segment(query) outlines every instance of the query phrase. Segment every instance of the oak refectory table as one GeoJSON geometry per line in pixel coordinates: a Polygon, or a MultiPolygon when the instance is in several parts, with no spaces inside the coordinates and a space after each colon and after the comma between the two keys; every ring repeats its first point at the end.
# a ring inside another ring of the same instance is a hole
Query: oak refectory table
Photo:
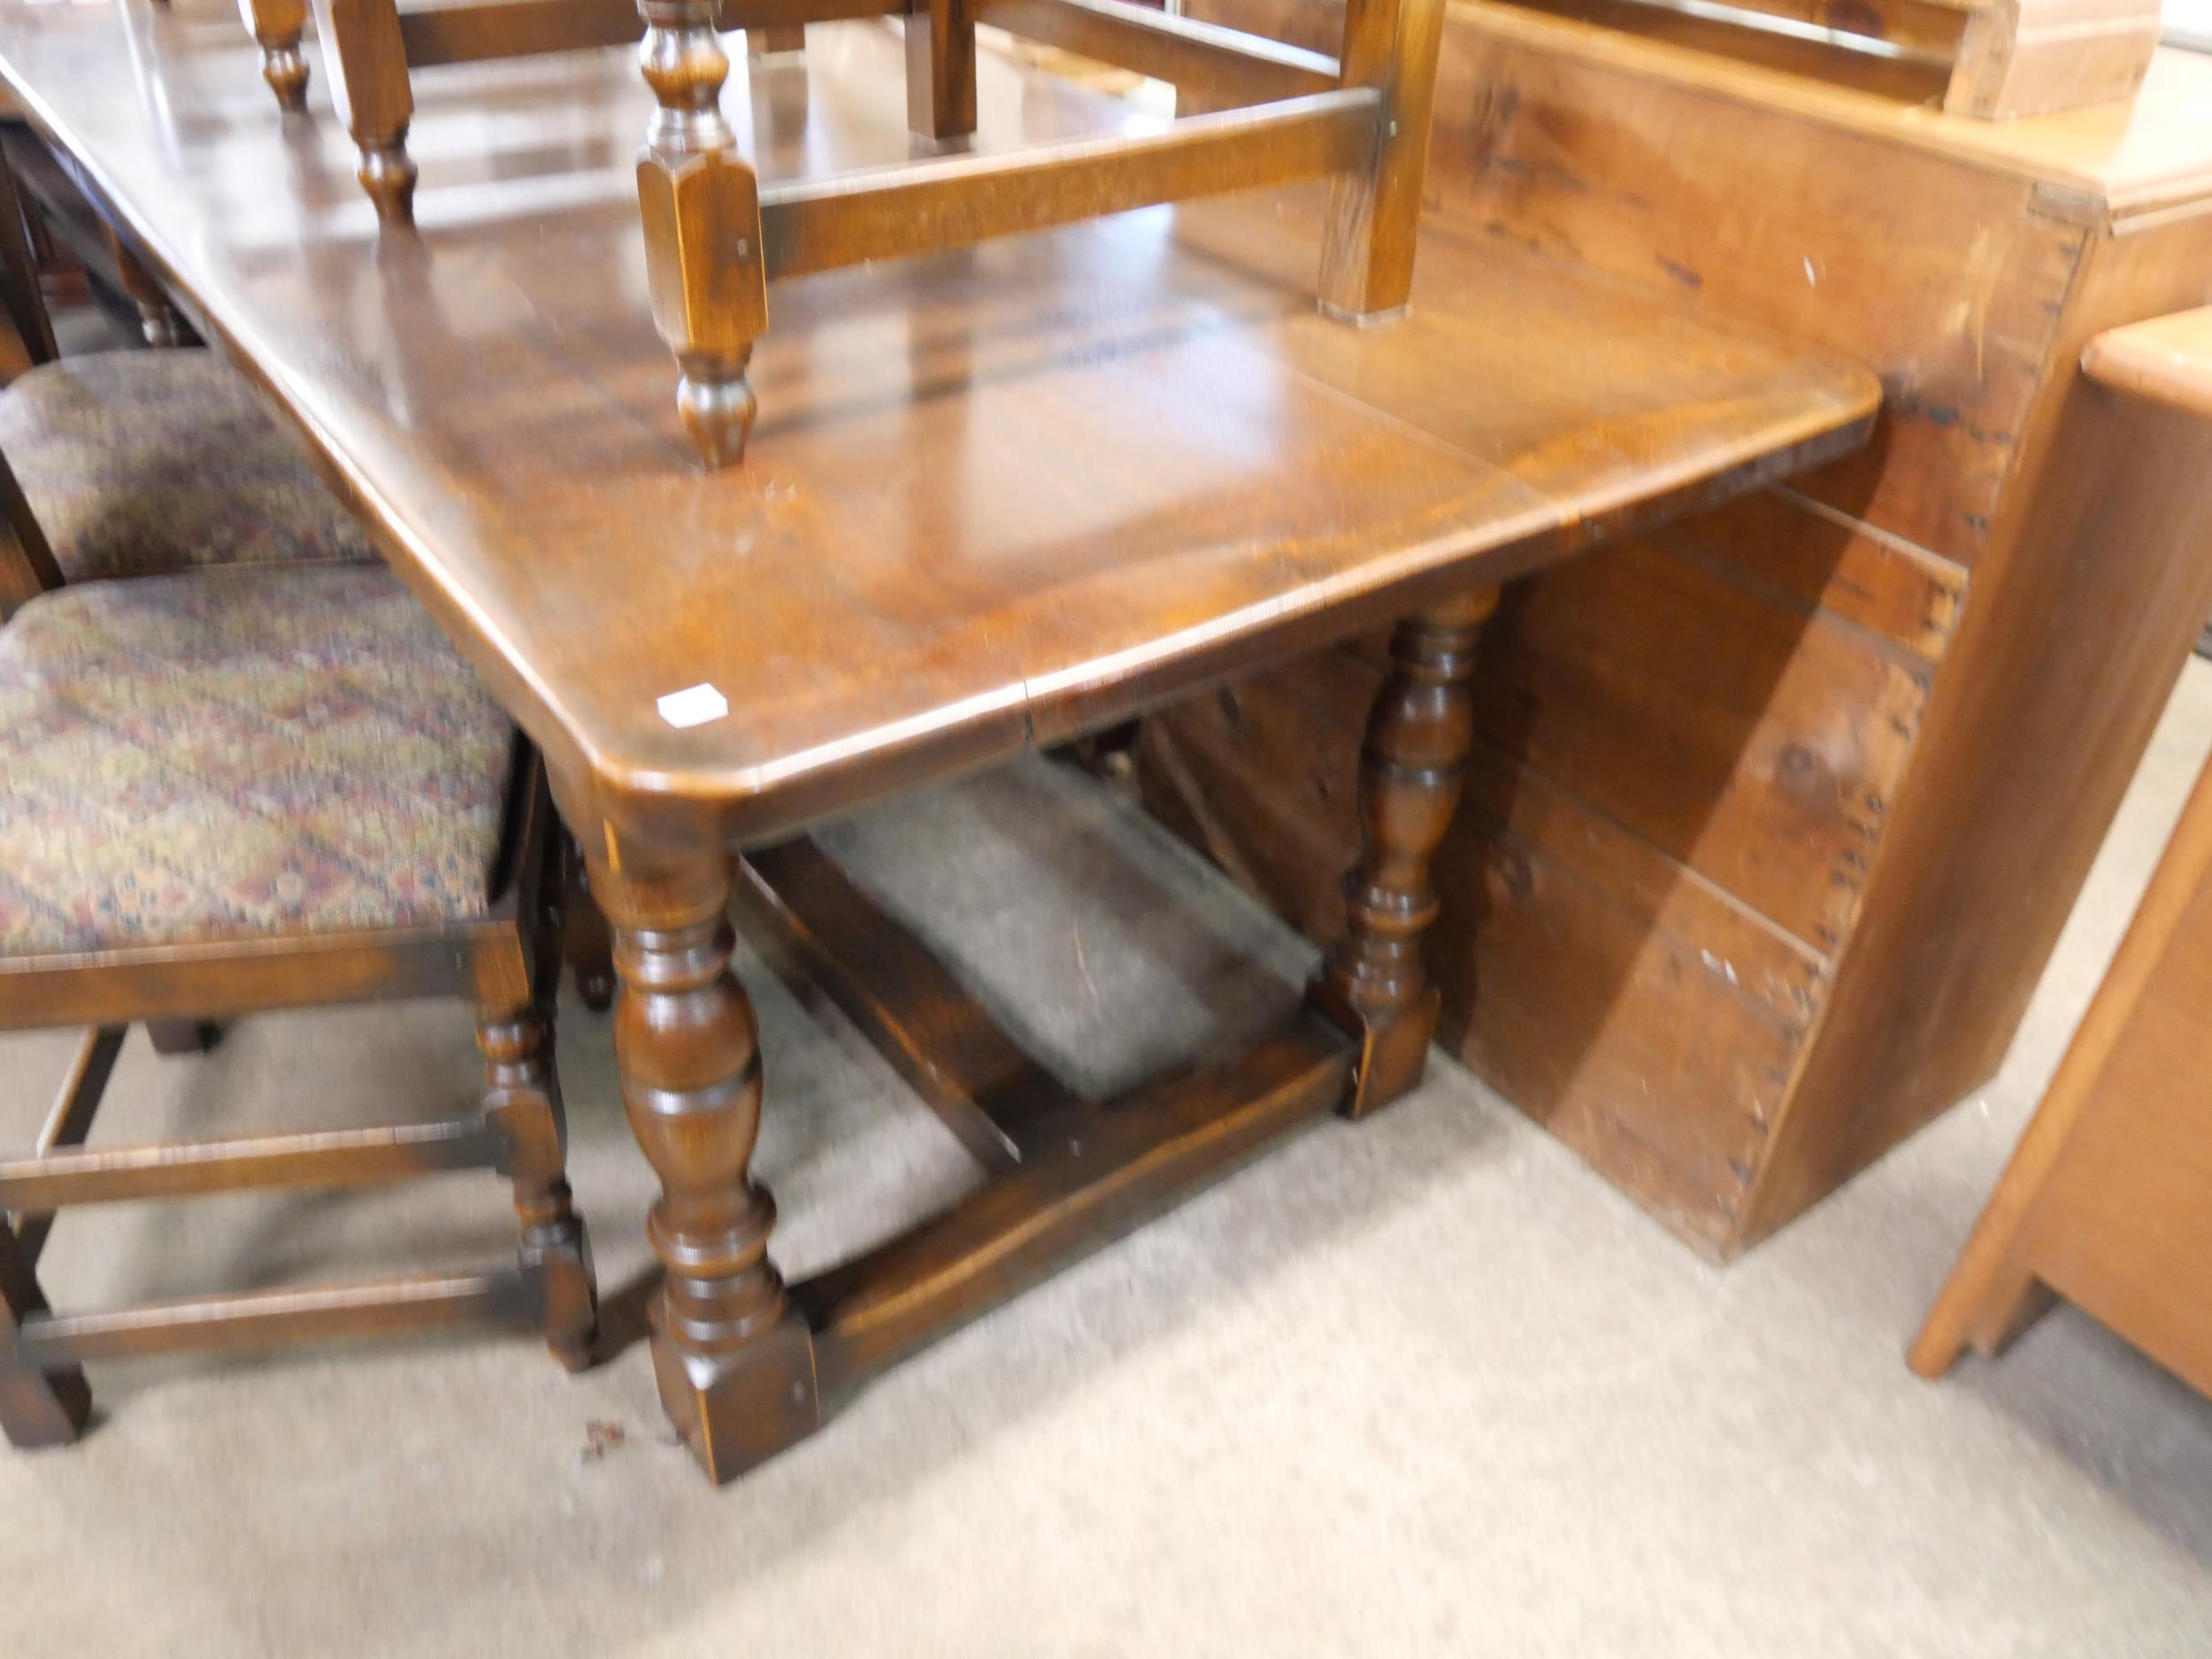
{"type": "MultiPolygon", "coordinates": [[[[384,227],[354,180],[355,150],[319,91],[293,117],[273,111],[255,47],[226,5],[0,4],[0,73],[198,327],[250,376],[542,752],[616,940],[615,1039],[628,1118],[663,1187],[649,1228],[664,1273],[651,1340],[664,1402],[708,1471],[726,1479],[810,1432],[839,1398],[920,1344],[1189,1193],[1320,1113],[1371,1111],[1417,1079],[1435,1010],[1421,964],[1428,857],[1456,804],[1476,637],[1502,583],[1622,531],[1833,457],[1864,440],[1880,389],[1861,367],[1528,256],[1425,234],[1408,318],[1363,330],[1316,311],[1311,201],[1296,190],[1147,211],[781,284],[749,369],[762,411],[741,465],[704,472],[671,402],[637,225],[634,148],[649,101],[628,52],[604,50],[418,76],[410,148],[423,170],[413,227],[384,227]],[[1256,1049],[1103,1106],[1078,1099],[1024,1056],[946,972],[803,837],[808,826],[890,795],[1125,720],[1150,705],[1386,621],[1401,618],[1363,764],[1369,849],[1351,879],[1351,926],[1302,1007],[1256,1049]],[[764,1093],[750,1003],[730,969],[733,905],[823,980],[995,1175],[952,1210],[818,1278],[786,1287],[771,1261],[772,1202],[748,1176],[764,1093]]],[[[756,65],[724,102],[764,180],[909,158],[897,24],[813,27],[803,59],[756,65]]],[[[1142,130],[1148,116],[987,54],[978,73],[978,149],[1142,130]]]]}

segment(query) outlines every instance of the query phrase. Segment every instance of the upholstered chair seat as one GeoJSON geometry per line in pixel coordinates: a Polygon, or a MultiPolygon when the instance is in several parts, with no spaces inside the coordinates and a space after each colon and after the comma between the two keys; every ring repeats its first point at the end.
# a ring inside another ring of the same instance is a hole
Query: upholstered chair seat
{"type": "MultiPolygon", "coordinates": [[[[588,1246],[565,1178],[563,1116],[549,1033],[569,862],[537,759],[397,580],[381,565],[275,565],[69,585],[29,598],[0,629],[0,1029],[75,1024],[88,1029],[27,1150],[0,1149],[0,1431],[19,1448],[64,1446],[91,1420],[84,1363],[195,1348],[359,1338],[485,1317],[536,1326],[564,1365],[588,1363],[596,1309],[588,1246]],[[347,1187],[467,1171],[504,1177],[520,1235],[511,1263],[480,1271],[253,1288],[60,1316],[50,1309],[35,1269],[57,1219],[77,1207],[264,1189],[347,1187]],[[268,1010],[428,995],[459,997],[472,1008],[485,1076],[477,1109],[361,1126],[86,1145],[130,1024],[214,1022],[268,1010]]],[[[0,1071],[0,1113],[12,1125],[28,1078],[0,1071]]]]}
{"type": "Polygon", "coordinates": [[[0,634],[0,960],[226,939],[417,926],[481,916],[490,901],[515,747],[513,727],[397,580],[380,565],[87,582],[32,600],[0,634]]]}
{"type": "Polygon", "coordinates": [[[242,377],[210,350],[188,349],[103,353],[67,358],[34,369],[0,390],[0,450],[12,465],[65,582],[152,575],[219,565],[368,562],[375,557],[365,535],[258,402],[242,377]]]}

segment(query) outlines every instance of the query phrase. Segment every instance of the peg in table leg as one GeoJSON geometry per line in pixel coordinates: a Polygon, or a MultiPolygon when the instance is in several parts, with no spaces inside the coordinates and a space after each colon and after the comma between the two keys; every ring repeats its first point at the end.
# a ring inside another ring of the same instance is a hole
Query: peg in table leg
{"type": "Polygon", "coordinates": [[[307,16],[306,0],[241,0],[245,23],[262,50],[262,73],[283,111],[304,111],[309,70],[299,48],[307,16]]]}
{"type": "Polygon", "coordinates": [[[641,67],[658,102],[636,165],[651,300],[657,328],[680,364],[677,408],[695,445],[710,468],[741,460],[757,406],[746,373],[754,340],[767,328],[765,270],[757,178],[740,157],[718,98],[729,65],[714,30],[714,0],[638,0],[647,27],[640,50],[641,67]]]}
{"type": "Polygon", "coordinates": [[[763,1079],[751,1004],[729,966],[734,940],[726,913],[734,872],[726,856],[699,854],[643,869],[626,849],[623,869],[593,856],[589,880],[613,929],[619,988],[614,1017],[616,1051],[629,1123],[663,1187],[648,1233],[666,1274],[651,1311],[652,1346],[662,1400],[683,1438],[713,1479],[726,1482],[811,1432],[820,1424],[811,1335],[766,1252],[776,1211],[767,1192],[750,1182],[749,1165],[760,1125],[763,1079]]]}
{"type": "Polygon", "coordinates": [[[333,79],[333,99],[359,152],[357,177],[374,204],[380,221],[390,226],[411,225],[418,170],[404,147],[413,108],[396,0],[315,0],[316,17],[333,79]]]}
{"type": "Polygon", "coordinates": [[[1363,1054],[1345,1112],[1356,1118],[1385,1105],[1418,1083],[1438,1016],[1438,993],[1429,986],[1421,945],[1438,908],[1430,877],[1431,862],[1458,805],[1473,727],[1471,680],[1480,624],[1496,609],[1494,588],[1426,610],[1399,626],[1392,642],[1392,667],[1372,708],[1362,756],[1360,797],[1364,850],[1346,884],[1348,929],[1308,994],[1312,1006],[1362,1042],[1363,1054]]]}
{"type": "Polygon", "coordinates": [[[487,1067],[483,1114],[500,1133],[505,1148],[504,1167],[522,1233],[519,1263],[536,1299],[542,1331],[554,1356],[572,1371],[587,1366],[596,1326],[595,1287],[587,1233],[574,1210],[565,1171],[565,1122],[549,1023],[535,1008],[484,1011],[478,1022],[477,1041],[487,1067]]]}
{"type": "Polygon", "coordinates": [[[941,141],[972,135],[977,125],[977,49],[974,12],[970,0],[924,0],[904,19],[908,116],[910,131],[918,137],[941,141]]]}
{"type": "Polygon", "coordinates": [[[1409,302],[1432,111],[1445,0],[1350,0],[1346,15],[1340,72],[1343,85],[1379,87],[1385,98],[1371,164],[1334,182],[1325,228],[1318,296],[1325,311],[1362,324],[1391,320],[1409,302]]]}

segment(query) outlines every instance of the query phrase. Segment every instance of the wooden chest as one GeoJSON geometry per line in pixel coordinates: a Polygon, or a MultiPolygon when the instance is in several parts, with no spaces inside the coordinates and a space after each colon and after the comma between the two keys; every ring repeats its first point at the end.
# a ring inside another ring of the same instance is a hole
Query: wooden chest
{"type": "MultiPolygon", "coordinates": [[[[2077,363],[2092,334],[2212,298],[2212,58],[2162,52],[2136,102],[2004,124],[1944,115],[1881,88],[1839,86],[1548,15],[1455,0],[1450,9],[1428,189],[1432,211],[1462,227],[1855,354],[1885,377],[1888,410],[1872,446],[1849,461],[1522,585],[1485,641],[1481,752],[1462,820],[1439,865],[1445,913],[1433,945],[1448,1046],[1700,1252],[1724,1260],[1778,1227],[1986,1078],[1998,1064],[2212,597],[2212,440],[2083,381],[2077,363]]],[[[1317,937],[1339,926],[1334,879],[1357,843],[1348,791],[1375,655],[1336,651],[1148,721],[1139,772],[1153,809],[1317,937]]],[[[1339,12],[1313,0],[1202,0],[1202,16],[1312,44],[1333,38],[1339,12]]]]}

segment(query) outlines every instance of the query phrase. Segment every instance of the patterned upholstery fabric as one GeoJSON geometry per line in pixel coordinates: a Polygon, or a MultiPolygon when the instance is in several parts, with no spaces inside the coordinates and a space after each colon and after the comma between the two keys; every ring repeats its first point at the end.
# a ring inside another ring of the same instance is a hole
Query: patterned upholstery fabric
{"type": "Polygon", "coordinates": [[[10,461],[66,581],[157,574],[221,565],[373,560],[374,554],[359,528],[263,409],[240,374],[206,349],[113,352],[74,357],[32,370],[0,391],[0,453],[10,461]]]}
{"type": "Polygon", "coordinates": [[[0,957],[211,939],[382,927],[481,915],[488,905],[513,753],[512,726],[396,579],[378,566],[225,572],[68,588],[32,600],[0,633],[0,957]]]}

